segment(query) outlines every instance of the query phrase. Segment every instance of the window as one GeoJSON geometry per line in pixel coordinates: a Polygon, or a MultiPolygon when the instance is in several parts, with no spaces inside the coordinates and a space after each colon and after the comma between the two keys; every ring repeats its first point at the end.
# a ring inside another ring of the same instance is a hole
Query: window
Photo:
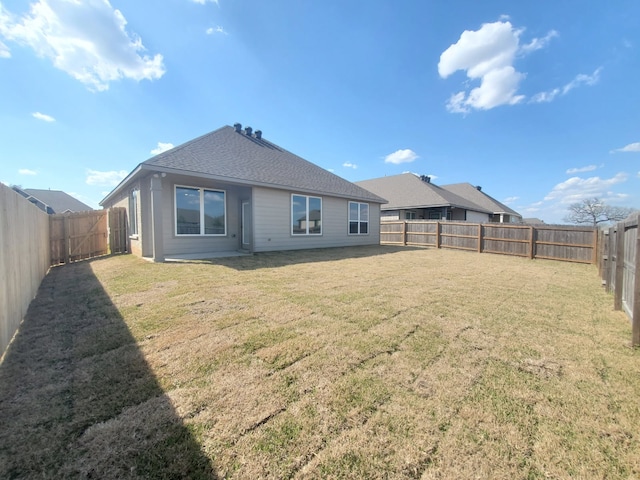
{"type": "Polygon", "coordinates": [[[226,235],[226,214],[225,195],[224,191],[190,187],[175,186],[175,193],[176,235],[226,235]]]}
{"type": "Polygon", "coordinates": [[[416,212],[412,211],[406,211],[405,214],[405,220],[415,220],[416,218],[416,212]]]}
{"type": "Polygon", "coordinates": [[[292,227],[292,235],[318,235],[322,234],[322,199],[318,197],[305,196],[301,195],[291,195],[292,227]]]}
{"type": "Polygon", "coordinates": [[[138,236],[138,204],[139,190],[132,190],[129,199],[129,236],[138,236]]]}
{"type": "Polygon", "coordinates": [[[349,202],[349,234],[368,234],[369,212],[369,206],[367,203],[349,202]]]}

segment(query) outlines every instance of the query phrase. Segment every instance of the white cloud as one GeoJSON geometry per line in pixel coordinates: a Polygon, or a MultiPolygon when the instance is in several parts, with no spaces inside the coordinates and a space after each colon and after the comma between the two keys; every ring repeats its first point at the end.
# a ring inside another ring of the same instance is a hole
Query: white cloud
{"type": "Polygon", "coordinates": [[[168,143],[158,142],[157,147],[151,150],[150,153],[154,155],[156,155],[162,153],[171,149],[175,147],[172,143],[168,143]]]}
{"type": "Polygon", "coordinates": [[[570,204],[578,202],[585,198],[598,197],[603,199],[612,198],[622,198],[624,195],[612,193],[611,189],[614,185],[626,182],[629,176],[625,173],[618,173],[614,177],[607,179],[602,179],[598,177],[583,178],[575,177],[570,178],[564,182],[557,184],[552,190],[544,199],[546,201],[557,201],[563,204],[570,204]]]}
{"type": "Polygon", "coordinates": [[[501,105],[513,105],[521,102],[526,97],[517,94],[519,84],[526,75],[517,71],[513,65],[517,55],[524,55],[545,47],[551,39],[557,36],[557,32],[552,31],[542,38],[536,38],[524,46],[520,46],[520,37],[525,29],[515,29],[504,16],[500,21],[483,24],[478,31],[465,30],[456,43],[451,45],[441,54],[438,69],[439,75],[444,79],[459,70],[465,71],[469,80],[480,80],[480,85],[469,92],[463,91],[453,94],[448,101],[447,108],[450,112],[467,113],[474,109],[491,109],[501,105]]]}
{"type": "Polygon", "coordinates": [[[33,170],[27,169],[19,169],[18,172],[21,175],[26,175],[33,176],[37,175],[38,172],[33,170]]]}
{"type": "Polygon", "coordinates": [[[511,204],[517,201],[520,197],[516,196],[511,196],[513,197],[507,197],[507,198],[503,200],[503,203],[507,205],[511,204]]]}
{"type": "Polygon", "coordinates": [[[219,0],[191,0],[195,3],[199,3],[198,4],[204,5],[207,3],[213,3],[217,5],[219,4],[219,0]]]}
{"type": "MultiPolygon", "coordinates": [[[[11,58],[11,54],[9,49],[1,40],[0,42],[0,58],[11,58]]],[[[0,17],[2,15],[1,11],[0,13],[0,17]]],[[[0,19],[0,23],[2,21],[1,17],[0,19]]]]}
{"type": "Polygon", "coordinates": [[[595,165],[589,165],[584,167],[571,168],[566,170],[566,174],[572,174],[586,172],[593,171],[599,168],[595,165]]]}
{"type": "Polygon", "coordinates": [[[228,34],[224,29],[222,26],[218,26],[214,27],[211,27],[206,30],[206,34],[209,35],[215,34],[216,33],[225,35],[229,35],[228,34]]]}
{"type": "Polygon", "coordinates": [[[49,115],[41,113],[42,112],[35,112],[31,114],[34,118],[47,122],[55,122],[55,118],[49,115]]]}
{"type": "Polygon", "coordinates": [[[151,80],[160,78],[165,72],[162,55],[158,54],[152,57],[144,54],[145,48],[140,37],[126,31],[127,20],[119,10],[112,7],[108,0],[39,0],[31,5],[30,12],[21,18],[17,18],[8,12],[0,5],[0,35],[5,39],[32,48],[38,56],[50,59],[55,67],[67,73],[93,90],[101,91],[108,90],[110,82],[124,78],[128,78],[138,81],[145,79],[151,80]]]}
{"type": "Polygon", "coordinates": [[[541,38],[535,38],[529,43],[521,47],[521,53],[529,53],[546,47],[550,41],[554,38],[559,36],[557,31],[551,30],[545,37],[541,38]]]}
{"type": "Polygon", "coordinates": [[[627,145],[621,148],[616,149],[611,151],[611,153],[620,152],[640,152],[640,142],[636,142],[627,145]]]}
{"type": "Polygon", "coordinates": [[[385,163],[399,164],[404,163],[410,163],[420,157],[410,149],[400,149],[388,155],[384,159],[385,163]]]}
{"type": "Polygon", "coordinates": [[[357,169],[357,165],[349,162],[344,162],[342,166],[346,168],[348,168],[357,169]]]}
{"type": "Polygon", "coordinates": [[[583,85],[592,86],[598,83],[602,69],[602,67],[598,67],[591,75],[583,74],[577,75],[573,80],[562,87],[553,89],[545,92],[540,92],[531,97],[530,103],[547,103],[553,101],[558,95],[565,95],[575,88],[583,85]]]}
{"type": "Polygon", "coordinates": [[[582,74],[577,75],[573,80],[562,88],[563,95],[567,93],[573,89],[583,84],[590,86],[592,86],[598,83],[602,69],[604,67],[598,67],[592,75],[582,74]]]}
{"type": "Polygon", "coordinates": [[[548,103],[554,100],[561,92],[561,88],[553,88],[555,89],[545,92],[540,92],[536,94],[531,98],[530,103],[548,103]]]}
{"type": "Polygon", "coordinates": [[[88,185],[111,186],[116,186],[121,180],[125,178],[128,173],[126,170],[114,171],[99,171],[88,169],[87,172],[86,182],[88,185]]]}

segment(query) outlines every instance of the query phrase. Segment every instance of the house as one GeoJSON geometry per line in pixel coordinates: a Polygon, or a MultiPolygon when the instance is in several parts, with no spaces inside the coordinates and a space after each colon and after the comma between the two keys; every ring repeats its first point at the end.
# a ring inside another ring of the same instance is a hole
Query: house
{"type": "Polygon", "coordinates": [[[479,223],[488,222],[492,214],[490,210],[478,205],[471,201],[432,183],[428,176],[419,177],[411,173],[403,173],[403,174],[356,182],[356,184],[388,200],[388,203],[381,207],[381,220],[409,220],[413,219],[470,221],[479,223]]]}
{"type": "Polygon", "coordinates": [[[91,207],[62,191],[42,189],[23,189],[17,186],[13,186],[12,189],[24,197],[43,211],[49,214],[72,213],[76,212],[93,210],[91,207]]]}
{"type": "Polygon", "coordinates": [[[380,232],[380,206],[384,199],[292,153],[265,139],[261,131],[236,124],[232,127],[226,126],[157,155],[140,164],[112,191],[100,203],[104,208],[125,207],[128,212],[131,252],[162,262],[166,257],[197,256],[232,251],[261,252],[300,249],[378,244],[380,232]]]}
{"type": "Polygon", "coordinates": [[[474,186],[469,183],[456,183],[458,184],[443,185],[442,188],[468,200],[485,209],[491,211],[490,222],[503,223],[522,223],[522,217],[519,213],[485,193],[480,186],[474,186]]]}

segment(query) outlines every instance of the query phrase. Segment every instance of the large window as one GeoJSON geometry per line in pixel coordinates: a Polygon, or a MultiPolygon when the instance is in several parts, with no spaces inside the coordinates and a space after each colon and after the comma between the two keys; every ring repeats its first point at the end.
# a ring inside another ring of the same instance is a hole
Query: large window
{"type": "Polygon", "coordinates": [[[369,216],[369,206],[367,203],[349,202],[349,234],[368,234],[369,216]]]}
{"type": "Polygon", "coordinates": [[[129,207],[128,211],[129,217],[129,236],[138,236],[138,202],[139,190],[132,190],[129,199],[129,207]]]}
{"type": "Polygon", "coordinates": [[[175,203],[176,235],[226,235],[226,214],[225,195],[224,191],[190,187],[175,186],[175,203]]]}
{"type": "Polygon", "coordinates": [[[305,196],[301,195],[291,195],[292,209],[292,235],[318,235],[322,234],[322,199],[318,197],[305,196]]]}

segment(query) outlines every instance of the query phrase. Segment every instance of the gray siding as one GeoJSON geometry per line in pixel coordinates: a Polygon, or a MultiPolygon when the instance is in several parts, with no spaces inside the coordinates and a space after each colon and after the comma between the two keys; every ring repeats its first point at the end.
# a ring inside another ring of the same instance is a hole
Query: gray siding
{"type": "Polygon", "coordinates": [[[138,186],[140,190],[139,195],[139,201],[138,210],[139,208],[138,226],[139,238],[143,256],[152,256],[153,250],[153,239],[151,231],[152,224],[151,215],[151,201],[150,180],[151,176],[147,176],[139,181],[138,186]]]}
{"type": "Polygon", "coordinates": [[[121,190],[118,195],[112,198],[110,202],[104,204],[104,208],[111,208],[118,207],[125,208],[127,212],[127,229],[129,245],[128,248],[131,253],[142,256],[151,255],[151,234],[146,232],[150,232],[150,214],[147,213],[150,209],[149,205],[150,201],[149,182],[149,178],[144,178],[130,184],[126,190],[121,190]],[[135,189],[139,189],[138,214],[138,236],[131,235],[130,226],[130,221],[131,215],[129,201],[130,194],[135,189]]]}
{"type": "Polygon", "coordinates": [[[348,235],[348,199],[325,196],[322,197],[322,235],[291,235],[291,194],[296,192],[291,192],[255,187],[253,193],[253,218],[255,235],[254,252],[285,250],[379,244],[379,228],[380,208],[379,204],[369,203],[370,210],[369,235],[348,235]]]}
{"type": "Polygon", "coordinates": [[[489,222],[489,215],[484,213],[471,211],[467,211],[467,214],[466,221],[476,223],[484,223],[489,222]]]}
{"type": "MultiPolygon", "coordinates": [[[[168,175],[162,179],[162,224],[164,256],[195,254],[237,250],[241,248],[241,220],[242,202],[247,200],[251,204],[250,229],[253,233],[253,244],[249,246],[254,252],[259,252],[315,248],[366,245],[378,245],[380,240],[380,204],[369,202],[369,235],[348,235],[348,199],[322,196],[322,235],[291,235],[291,194],[295,192],[259,187],[247,187],[188,176],[168,175]],[[175,185],[191,187],[217,189],[226,191],[226,236],[176,236],[175,231],[175,185]]],[[[139,236],[130,239],[132,253],[147,257],[152,256],[153,250],[150,180],[149,175],[132,184],[104,207],[122,206],[128,209],[128,193],[134,188],[139,188],[139,236]]]]}
{"type": "Polygon", "coordinates": [[[164,243],[164,252],[166,256],[174,255],[203,253],[219,251],[232,251],[240,248],[240,220],[241,200],[251,197],[249,188],[186,176],[169,175],[162,179],[162,199],[164,243]],[[176,185],[224,190],[226,194],[226,219],[227,227],[225,236],[176,236],[175,231],[175,203],[174,194],[176,185]]]}

